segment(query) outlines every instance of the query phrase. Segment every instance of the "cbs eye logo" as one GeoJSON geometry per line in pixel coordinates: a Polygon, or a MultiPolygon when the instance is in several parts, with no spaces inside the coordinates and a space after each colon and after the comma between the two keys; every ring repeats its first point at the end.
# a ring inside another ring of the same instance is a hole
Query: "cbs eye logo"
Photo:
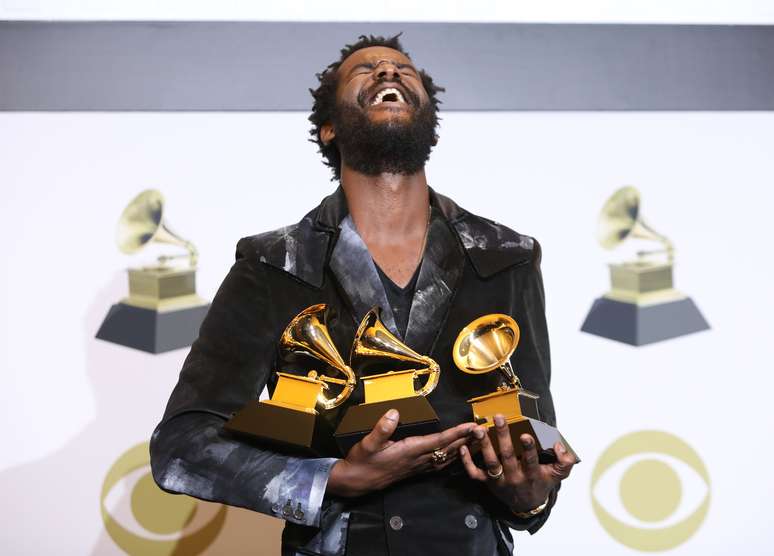
{"type": "Polygon", "coordinates": [[[120,456],[107,473],[102,486],[100,501],[102,518],[107,532],[116,544],[131,556],[164,556],[174,554],[196,555],[201,553],[216,539],[224,524],[227,510],[226,506],[203,502],[187,496],[170,495],[158,488],[150,473],[149,444],[145,442],[130,449],[120,456]]]}
{"type": "Polygon", "coordinates": [[[661,551],[673,548],[686,541],[699,529],[707,514],[710,502],[710,481],[706,468],[697,453],[681,439],[669,433],[658,431],[639,431],[624,436],[608,447],[598,460],[592,473],[591,494],[593,510],[604,529],[617,541],[631,548],[642,551],[661,551]]]}

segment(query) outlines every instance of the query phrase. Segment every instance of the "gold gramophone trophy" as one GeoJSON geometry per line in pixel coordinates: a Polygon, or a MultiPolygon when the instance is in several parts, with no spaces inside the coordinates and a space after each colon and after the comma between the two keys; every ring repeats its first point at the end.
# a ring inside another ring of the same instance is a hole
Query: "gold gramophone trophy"
{"type": "Polygon", "coordinates": [[[708,324],[693,301],[673,287],[674,246],[666,237],[656,232],[644,222],[640,214],[640,193],[635,187],[624,187],[615,192],[606,202],[599,216],[597,238],[602,247],[611,250],[631,238],[642,239],[661,243],[661,249],[646,251],[639,251],[635,260],[610,265],[611,290],[602,297],[595,300],[581,329],[585,332],[637,346],[653,343],[708,329],[708,324]]]}
{"type": "Polygon", "coordinates": [[[499,454],[499,445],[494,427],[495,414],[502,414],[508,424],[514,449],[517,456],[524,452],[519,436],[529,433],[535,440],[540,463],[551,463],[557,461],[553,446],[559,441],[580,461],[575,453],[556,428],[541,421],[537,402],[539,396],[522,388],[521,384],[510,363],[510,358],[519,343],[520,330],[516,322],[506,314],[487,314],[473,321],[460,332],[453,347],[453,360],[460,370],[469,374],[482,374],[499,370],[504,380],[495,392],[467,400],[472,406],[475,422],[486,426],[493,446],[499,454]]]}
{"type": "Polygon", "coordinates": [[[399,424],[391,439],[399,440],[408,436],[428,434],[439,431],[439,418],[426,398],[438,384],[441,369],[432,358],[418,354],[391,333],[380,320],[380,308],[373,308],[363,318],[356,334],[350,354],[350,367],[358,369],[364,388],[364,403],[349,408],[336,429],[335,436],[342,454],[346,455],[351,447],[370,432],[382,415],[392,408],[400,411],[399,424]],[[394,370],[363,376],[363,372],[376,368],[390,368],[412,366],[417,368],[394,370]],[[426,377],[424,384],[417,387],[422,377],[426,377]]]}
{"type": "Polygon", "coordinates": [[[169,229],[164,217],[165,204],[162,194],[155,190],[146,190],[133,199],[122,213],[117,228],[117,241],[119,249],[125,254],[135,254],[151,243],[163,243],[185,248],[186,254],[158,256],[156,265],[128,269],[129,296],[111,307],[96,335],[97,338],[152,353],[159,353],[191,345],[198,335],[200,325],[209,307],[208,303],[196,294],[195,279],[198,254],[193,244],[174,233],[169,229]],[[178,258],[188,258],[187,264],[175,267],[169,263],[178,258]]]}
{"type": "Polygon", "coordinates": [[[355,374],[344,362],[331,338],[326,325],[326,304],[318,304],[307,308],[292,319],[281,336],[280,343],[281,357],[286,360],[303,356],[311,358],[324,366],[342,374],[344,378],[330,377],[316,370],[310,370],[306,376],[277,371],[278,380],[271,399],[262,401],[251,401],[225,424],[224,428],[228,431],[261,442],[267,442],[296,451],[318,455],[332,455],[337,453],[332,428],[324,418],[318,417],[318,410],[329,410],[337,407],[348,399],[356,384],[355,374]],[[328,393],[333,387],[340,388],[337,394],[328,393]]]}

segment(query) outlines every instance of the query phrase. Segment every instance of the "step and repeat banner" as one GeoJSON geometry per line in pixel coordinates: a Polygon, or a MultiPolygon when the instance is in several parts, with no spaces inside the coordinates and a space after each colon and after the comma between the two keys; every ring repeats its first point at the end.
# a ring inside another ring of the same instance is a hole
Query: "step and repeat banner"
{"type": "MultiPolygon", "coordinates": [[[[596,80],[605,102],[595,106],[594,86],[579,87],[576,95],[549,97],[553,81],[527,81],[543,70],[522,67],[506,88],[498,87],[493,66],[472,68],[464,95],[452,97],[452,110],[443,110],[438,142],[426,171],[430,185],[467,209],[537,238],[541,243],[552,360],[552,388],[560,429],[583,459],[563,485],[557,506],[538,534],[516,533],[517,552],[612,555],[668,552],[675,555],[764,554],[770,551],[771,444],[774,341],[770,208],[774,202],[774,102],[759,54],[774,48],[769,28],[753,30],[749,59],[734,29],[695,32],[701,45],[716,45],[721,73],[711,73],[713,55],[686,56],[686,46],[665,66],[631,55],[672,44],[641,28],[628,57],[596,49],[618,69],[611,77],[641,78],[640,87],[603,88],[607,65],[599,64],[586,77],[596,80]],[[697,94],[696,106],[682,104],[697,94]]],[[[128,67],[127,57],[101,56],[93,37],[79,43],[43,41],[52,52],[33,49],[35,28],[1,27],[0,45],[20,44],[6,38],[26,36],[25,57],[51,88],[26,107],[24,91],[36,81],[0,48],[0,75],[7,92],[0,115],[0,240],[2,247],[0,282],[0,395],[5,435],[0,457],[0,550],[4,554],[183,555],[278,554],[282,521],[256,513],[160,492],[150,476],[148,444],[208,304],[232,264],[237,239],[295,222],[336,187],[308,139],[308,114],[266,90],[259,95],[267,110],[218,95],[229,88],[208,87],[193,65],[183,75],[205,91],[188,102],[227,102],[221,112],[177,111],[162,87],[136,88],[125,97],[109,87],[111,71],[128,67]],[[70,66],[65,79],[46,63],[62,47],[93,56],[96,65],[70,66]],[[161,257],[180,270],[167,272],[148,270],[161,257]],[[91,94],[100,105],[89,111],[78,103],[91,94]],[[69,87],[61,98],[51,92],[64,83],[69,87]]],[[[592,45],[616,45],[627,30],[610,28],[601,43],[587,42],[586,35],[531,29],[511,35],[509,64],[538,37],[574,37],[563,45],[594,58],[592,45]]],[[[582,82],[571,59],[559,55],[551,63],[566,82],[582,82]]],[[[472,67],[487,53],[480,28],[464,35],[478,53],[466,61],[472,67]]],[[[164,82],[163,63],[148,81],[164,82]]]]}
{"type": "MultiPolygon", "coordinates": [[[[773,308],[769,231],[774,115],[761,113],[446,113],[439,142],[427,172],[432,186],[467,207],[541,240],[553,364],[553,389],[560,428],[583,458],[562,489],[559,503],[545,527],[536,535],[517,534],[521,553],[570,549],[607,555],[670,550],[677,554],[765,553],[769,537],[768,502],[774,483],[764,464],[774,455],[768,438],[774,422],[770,408],[773,308]],[[638,261],[638,251],[663,249],[663,240],[628,237],[607,250],[600,243],[600,213],[608,225],[633,226],[635,211],[601,212],[610,197],[624,186],[637,187],[639,220],[671,243],[672,262],[662,253],[650,256],[662,276],[627,282],[630,292],[612,288],[611,270],[638,261]],[[635,292],[655,283],[655,294],[638,307],[635,292]],[[651,316],[676,302],[691,300],[681,311],[651,316]],[[637,340],[655,324],[669,334],[637,340]],[[595,315],[601,304],[627,309],[595,315]]],[[[159,245],[124,255],[116,243],[116,224],[125,207],[140,192],[151,187],[164,192],[164,221],[198,248],[197,294],[209,301],[231,264],[237,238],[296,221],[334,187],[305,136],[308,125],[303,114],[75,114],[0,114],[0,144],[3,153],[2,306],[3,409],[6,428],[0,483],[3,493],[1,545],[5,554],[277,554],[281,522],[272,518],[159,492],[149,476],[147,444],[187,352],[185,347],[156,354],[95,338],[111,308],[129,295],[128,269],[155,262],[158,253],[186,253],[185,249],[159,245]]]]}

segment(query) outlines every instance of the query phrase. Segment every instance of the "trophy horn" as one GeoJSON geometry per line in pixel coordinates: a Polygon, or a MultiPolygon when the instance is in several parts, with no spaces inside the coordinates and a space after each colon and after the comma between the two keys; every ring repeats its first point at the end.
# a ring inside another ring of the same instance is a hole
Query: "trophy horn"
{"type": "Polygon", "coordinates": [[[521,384],[510,363],[510,358],[517,346],[520,338],[520,330],[518,324],[510,316],[503,314],[488,314],[476,319],[462,329],[457,338],[453,347],[453,359],[457,367],[462,371],[469,374],[482,374],[498,369],[503,373],[508,387],[515,388],[521,388],[521,384]]]}
{"type": "MultiPolygon", "coordinates": [[[[164,197],[158,190],[146,190],[135,197],[122,212],[117,228],[117,243],[120,250],[127,254],[133,254],[152,242],[171,244],[185,248],[188,252],[190,267],[195,267],[198,259],[198,252],[191,242],[182,238],[170,230],[164,219],[164,197]]],[[[158,260],[162,264],[177,256],[162,255],[158,260]]]]}
{"type": "Polygon", "coordinates": [[[345,376],[345,379],[326,376],[315,371],[310,371],[309,377],[326,383],[326,387],[320,395],[318,402],[320,406],[327,410],[337,407],[347,399],[354,389],[356,382],[355,374],[349,366],[345,363],[332,340],[326,325],[326,304],[317,304],[307,308],[292,319],[281,336],[280,347],[284,355],[295,354],[302,354],[318,359],[345,376]],[[341,391],[334,397],[330,398],[324,394],[330,384],[334,384],[342,387],[341,391]]]}
{"type": "MultiPolygon", "coordinates": [[[[627,186],[618,190],[607,200],[602,209],[598,220],[597,237],[600,245],[606,249],[611,249],[617,246],[629,237],[656,241],[662,244],[670,262],[673,260],[674,247],[668,238],[658,233],[645,223],[640,214],[640,193],[635,187],[627,186]]],[[[649,252],[638,252],[639,257],[649,254],[649,252]]]]}
{"type": "Polygon", "coordinates": [[[438,383],[440,375],[440,366],[431,358],[417,353],[391,333],[381,321],[379,307],[374,307],[365,315],[358,328],[350,354],[350,365],[353,369],[356,365],[366,366],[373,363],[396,362],[406,363],[421,366],[414,370],[414,379],[424,374],[428,375],[427,382],[419,389],[414,389],[417,396],[426,396],[434,390],[438,383]]]}

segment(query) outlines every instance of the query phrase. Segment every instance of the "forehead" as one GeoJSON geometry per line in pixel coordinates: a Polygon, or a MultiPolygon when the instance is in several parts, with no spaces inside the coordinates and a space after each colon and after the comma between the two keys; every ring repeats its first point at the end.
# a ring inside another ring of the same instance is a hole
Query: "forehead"
{"type": "Polygon", "coordinates": [[[374,64],[379,61],[384,60],[396,63],[409,65],[413,67],[411,60],[405,55],[398,51],[391,48],[378,46],[364,48],[356,51],[344,60],[338,71],[340,75],[344,75],[356,66],[360,64],[374,64]]]}

